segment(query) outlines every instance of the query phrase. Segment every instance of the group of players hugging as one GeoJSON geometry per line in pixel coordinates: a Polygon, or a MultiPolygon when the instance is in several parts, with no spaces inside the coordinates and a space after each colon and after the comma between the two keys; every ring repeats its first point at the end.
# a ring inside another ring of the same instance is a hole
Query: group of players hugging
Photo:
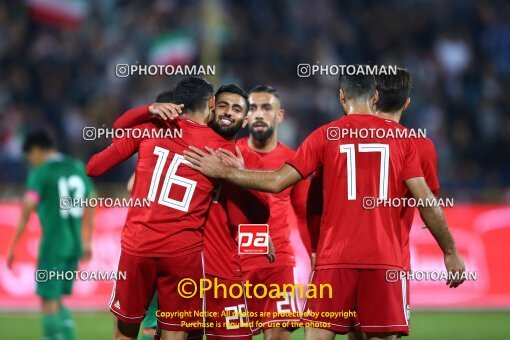
{"type": "MultiPolygon", "coordinates": [[[[119,116],[114,125],[114,129],[137,129],[143,132],[114,138],[109,147],[93,156],[86,166],[69,166],[57,171],[54,164],[59,162],[53,145],[40,136],[28,136],[24,148],[27,156],[34,152],[53,154],[42,163],[33,163],[35,173],[52,161],[47,180],[31,173],[25,198],[41,215],[43,196],[56,172],[71,179],[66,182],[72,188],[74,176],[86,184],[82,196],[93,195],[89,177],[99,176],[137,153],[136,168],[128,186],[133,198],[149,199],[150,205],[129,208],[122,234],[118,270],[126,273],[126,279],[115,281],[109,307],[115,317],[114,339],[137,339],[141,323],[143,338],[180,339],[248,339],[261,332],[265,339],[290,339],[295,327],[282,327],[292,321],[305,325],[305,339],[333,339],[336,334],[347,334],[350,339],[393,339],[409,333],[409,281],[404,277],[394,280],[387,280],[387,271],[405,272],[410,270],[409,234],[415,211],[413,207],[364,206],[364,198],[388,199],[409,197],[430,201],[438,197],[437,156],[433,143],[428,138],[396,138],[393,132],[408,129],[398,123],[410,103],[411,74],[401,67],[393,75],[340,75],[338,97],[345,115],[314,130],[295,151],[278,140],[278,126],[286,116],[279,93],[272,86],[258,85],[247,92],[233,84],[221,86],[215,93],[211,84],[200,77],[188,77],[158,97],[155,103],[132,109],[119,116]],[[255,294],[232,297],[215,296],[211,290],[188,298],[179,294],[179,284],[184,278],[199,283],[205,278],[227,286],[249,282],[253,286],[295,284],[296,246],[290,241],[292,229],[296,229],[311,260],[310,284],[331,284],[333,295],[300,300],[291,292],[284,292],[278,297],[255,298],[255,294]],[[237,226],[247,224],[269,224],[269,254],[238,254],[237,226]],[[376,136],[359,134],[331,135],[332,129],[353,131],[376,130],[387,132],[376,136]],[[237,139],[238,133],[248,125],[249,137],[237,139]],[[171,138],[161,138],[161,131],[179,131],[171,138]],[[345,318],[342,313],[320,313],[354,311],[345,318]],[[203,314],[194,311],[218,312],[203,314]]],[[[446,270],[451,273],[463,273],[465,269],[440,207],[433,205],[418,207],[422,219],[444,254],[446,270]]],[[[59,300],[61,295],[71,293],[68,287],[56,287],[50,295],[38,294],[45,300],[59,300]]],[[[463,282],[460,278],[446,282],[451,289],[463,282]]]]}

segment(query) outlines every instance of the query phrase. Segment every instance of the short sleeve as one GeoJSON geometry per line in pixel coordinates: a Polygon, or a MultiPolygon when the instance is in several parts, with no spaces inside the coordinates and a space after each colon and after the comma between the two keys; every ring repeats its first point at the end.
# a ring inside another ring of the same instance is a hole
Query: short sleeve
{"type": "Polygon", "coordinates": [[[294,156],[286,162],[297,170],[303,178],[309,177],[323,162],[323,157],[326,139],[322,127],[314,131],[309,135],[298,149],[294,156]]]}
{"type": "Polygon", "coordinates": [[[438,178],[437,163],[437,153],[434,145],[432,141],[426,139],[421,142],[423,145],[422,150],[419,150],[421,167],[426,181],[431,191],[435,191],[439,190],[440,186],[438,178]]]}
{"type": "Polygon", "coordinates": [[[414,140],[408,139],[406,145],[407,145],[401,176],[401,180],[404,181],[411,178],[419,177],[423,177],[423,173],[421,168],[420,159],[414,140]]]}

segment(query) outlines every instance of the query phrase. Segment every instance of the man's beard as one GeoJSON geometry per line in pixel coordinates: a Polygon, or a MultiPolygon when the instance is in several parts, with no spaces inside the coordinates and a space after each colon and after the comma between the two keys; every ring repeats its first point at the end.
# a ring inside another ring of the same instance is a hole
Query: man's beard
{"type": "Polygon", "coordinates": [[[274,132],[274,128],[268,126],[266,130],[261,132],[255,131],[252,125],[249,128],[250,135],[253,136],[254,139],[258,141],[264,141],[271,137],[272,136],[274,132]]]}
{"type": "Polygon", "coordinates": [[[215,120],[210,125],[213,130],[220,135],[225,138],[229,139],[235,136],[242,127],[242,125],[243,121],[241,120],[237,122],[230,126],[222,126],[219,124],[219,120],[215,120]]]}

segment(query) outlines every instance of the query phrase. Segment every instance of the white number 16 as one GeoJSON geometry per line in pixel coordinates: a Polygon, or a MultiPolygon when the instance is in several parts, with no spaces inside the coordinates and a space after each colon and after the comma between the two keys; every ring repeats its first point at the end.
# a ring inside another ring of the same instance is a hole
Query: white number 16
{"type": "MultiPolygon", "coordinates": [[[[188,163],[181,154],[175,154],[166,173],[162,189],[158,199],[158,203],[165,206],[187,212],[189,209],[190,204],[197,182],[177,175],[176,174],[178,168],[181,163],[188,163]],[[181,201],[176,200],[169,197],[170,191],[173,184],[183,186],[186,190],[181,201]]],[[[148,199],[153,202],[155,201],[158,187],[163,169],[169,154],[169,150],[156,146],[153,153],[158,156],[157,162],[154,170],[148,195],[148,199]]]]}

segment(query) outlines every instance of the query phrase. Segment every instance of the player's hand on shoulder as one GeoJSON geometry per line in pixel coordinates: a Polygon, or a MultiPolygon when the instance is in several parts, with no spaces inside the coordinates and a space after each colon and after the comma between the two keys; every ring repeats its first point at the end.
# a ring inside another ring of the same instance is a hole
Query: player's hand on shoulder
{"type": "Polygon", "coordinates": [[[236,155],[234,155],[231,151],[221,148],[217,149],[216,152],[217,155],[222,161],[225,165],[237,168],[243,170],[245,169],[245,166],[244,159],[240,150],[237,145],[236,148],[236,155]]]}
{"type": "Polygon", "coordinates": [[[221,178],[228,166],[224,164],[222,160],[217,156],[216,152],[212,149],[206,146],[206,152],[190,145],[189,149],[184,151],[184,158],[188,161],[187,165],[193,169],[198,171],[205,175],[212,178],[221,178]]]}
{"type": "Polygon", "coordinates": [[[448,279],[446,283],[450,288],[456,288],[465,281],[465,267],[463,259],[457,251],[453,252],[453,253],[444,255],[444,260],[445,264],[448,274],[448,279]]]}
{"type": "Polygon", "coordinates": [[[182,113],[183,104],[163,103],[154,103],[149,106],[149,110],[154,116],[159,117],[164,120],[168,119],[172,120],[177,117],[182,113]]]}

